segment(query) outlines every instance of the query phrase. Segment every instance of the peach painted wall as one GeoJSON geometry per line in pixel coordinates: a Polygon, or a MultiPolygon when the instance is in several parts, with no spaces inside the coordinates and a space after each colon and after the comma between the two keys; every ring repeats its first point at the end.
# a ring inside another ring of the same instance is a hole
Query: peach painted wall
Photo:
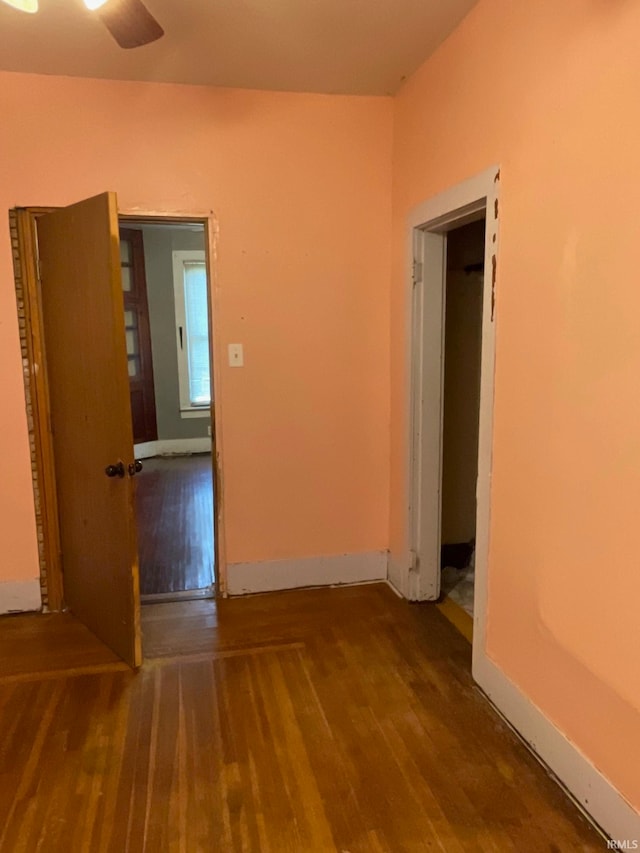
{"type": "MultiPolygon", "coordinates": [[[[105,190],[116,190],[122,211],[216,213],[219,224],[217,279],[219,287],[218,338],[223,353],[230,341],[244,343],[245,369],[223,368],[218,398],[222,405],[228,561],[235,562],[385,550],[388,530],[389,303],[392,104],[390,98],[344,97],[224,90],[172,85],[116,82],[0,73],[0,211],[19,205],[63,205],[105,190]]],[[[9,238],[7,226],[0,230],[0,367],[3,396],[0,427],[5,452],[0,497],[1,581],[37,577],[37,561],[23,391],[9,238]]]]}
{"type": "MultiPolygon", "coordinates": [[[[487,641],[487,653],[638,810],[640,806],[640,776],[634,756],[640,755],[640,583],[638,533],[640,498],[640,291],[637,274],[640,244],[640,110],[640,4],[599,0],[538,0],[534,3],[481,0],[459,28],[405,85],[395,100],[392,342],[405,340],[403,259],[404,217],[414,205],[492,165],[501,165],[500,251],[498,261],[495,414],[487,641]]],[[[392,346],[392,426],[391,545],[399,553],[406,545],[403,495],[406,490],[403,345],[392,346]]]]}

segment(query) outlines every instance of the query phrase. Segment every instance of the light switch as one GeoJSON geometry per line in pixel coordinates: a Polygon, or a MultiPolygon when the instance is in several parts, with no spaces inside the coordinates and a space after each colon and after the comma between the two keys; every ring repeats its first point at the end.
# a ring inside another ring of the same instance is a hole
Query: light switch
{"type": "Polygon", "coordinates": [[[228,351],[229,367],[243,367],[244,362],[243,351],[243,345],[238,343],[228,345],[228,351]]]}

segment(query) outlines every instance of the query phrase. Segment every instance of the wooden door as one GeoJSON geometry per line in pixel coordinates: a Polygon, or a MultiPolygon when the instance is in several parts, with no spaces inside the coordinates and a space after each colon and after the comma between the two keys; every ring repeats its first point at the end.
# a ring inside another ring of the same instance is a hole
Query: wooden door
{"type": "Polygon", "coordinates": [[[120,228],[121,267],[130,394],[134,443],[148,442],[158,440],[157,428],[149,316],[144,257],[143,235],[140,230],[120,228]]]}
{"type": "Polygon", "coordinates": [[[40,217],[37,224],[43,328],[51,414],[51,424],[59,513],[65,603],[97,636],[133,667],[142,663],[139,618],[139,577],[134,510],[133,446],[122,293],[116,196],[110,192],[40,217]]]}

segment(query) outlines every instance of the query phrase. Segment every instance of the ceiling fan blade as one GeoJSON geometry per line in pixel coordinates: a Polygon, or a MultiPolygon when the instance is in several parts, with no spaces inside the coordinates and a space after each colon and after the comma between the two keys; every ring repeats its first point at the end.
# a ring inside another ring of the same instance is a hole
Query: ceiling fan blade
{"type": "Polygon", "coordinates": [[[104,5],[97,9],[96,13],[105,25],[120,47],[128,49],[146,45],[158,39],[164,35],[164,30],[148,10],[141,0],[108,0],[104,5]]]}

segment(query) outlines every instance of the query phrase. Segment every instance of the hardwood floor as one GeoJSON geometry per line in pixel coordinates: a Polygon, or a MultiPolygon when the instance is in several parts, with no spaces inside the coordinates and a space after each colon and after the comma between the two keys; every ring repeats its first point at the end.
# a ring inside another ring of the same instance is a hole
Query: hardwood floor
{"type": "Polygon", "coordinates": [[[113,652],[99,640],[78,620],[68,613],[14,615],[0,617],[0,685],[10,682],[60,677],[83,672],[94,672],[96,668],[128,670],[128,666],[113,652]]]}
{"type": "Polygon", "coordinates": [[[213,582],[214,549],[213,544],[213,518],[212,463],[210,453],[188,456],[162,457],[144,460],[143,470],[136,479],[136,499],[141,595],[152,595],[199,589],[210,586],[213,582]]]}
{"type": "Polygon", "coordinates": [[[143,610],[145,663],[139,672],[108,671],[0,684],[0,851],[128,853],[168,851],[284,853],[442,851],[453,853],[488,851],[528,853],[604,850],[606,845],[475,689],[469,673],[471,649],[464,637],[432,606],[413,606],[396,598],[386,585],[300,591],[224,601],[156,605],[143,610]]]}

